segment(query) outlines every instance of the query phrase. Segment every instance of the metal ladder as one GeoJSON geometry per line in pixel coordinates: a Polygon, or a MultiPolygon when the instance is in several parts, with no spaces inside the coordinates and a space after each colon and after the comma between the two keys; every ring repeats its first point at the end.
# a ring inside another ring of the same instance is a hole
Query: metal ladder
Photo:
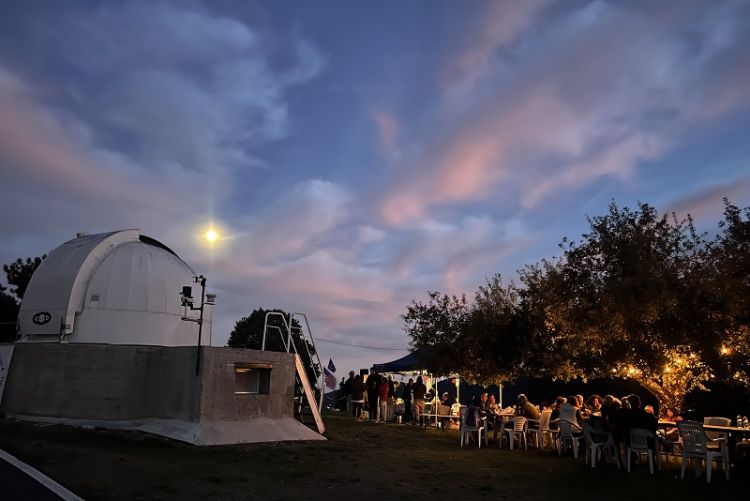
{"type": "Polygon", "coordinates": [[[306,314],[297,312],[291,314],[288,321],[286,315],[280,312],[270,311],[265,314],[261,351],[265,351],[267,333],[269,329],[273,329],[280,335],[283,346],[286,352],[295,354],[296,381],[294,398],[297,405],[297,413],[301,416],[301,410],[306,399],[316,422],[319,433],[324,433],[325,429],[321,413],[324,395],[324,372],[317,348],[315,344],[306,314]],[[304,345],[308,360],[313,363],[312,355],[310,352],[308,342],[312,345],[319,366],[321,370],[320,380],[318,384],[319,392],[319,401],[315,400],[314,388],[310,381],[292,335],[295,317],[301,317],[304,321],[305,329],[300,328],[300,336],[304,345]],[[286,340],[284,333],[280,327],[268,324],[269,317],[279,317],[286,330],[286,340]]]}

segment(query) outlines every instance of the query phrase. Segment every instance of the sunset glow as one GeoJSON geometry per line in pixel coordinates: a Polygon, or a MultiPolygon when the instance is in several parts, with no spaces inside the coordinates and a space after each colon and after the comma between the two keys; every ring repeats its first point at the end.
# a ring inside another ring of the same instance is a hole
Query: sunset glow
{"type": "MultiPolygon", "coordinates": [[[[692,214],[698,232],[709,231],[723,215],[723,197],[742,207],[750,205],[750,70],[750,10],[745,2],[624,2],[476,1],[468,9],[458,2],[366,2],[354,9],[349,2],[110,2],[93,10],[87,2],[11,2],[0,17],[0,199],[6,217],[0,264],[44,253],[77,234],[136,228],[166,244],[214,287],[231,291],[213,310],[214,344],[224,344],[236,321],[260,306],[306,312],[318,336],[355,344],[409,350],[401,316],[408,304],[434,290],[468,295],[496,272],[511,282],[524,266],[556,255],[562,238],[576,239],[588,228],[587,217],[604,213],[613,199],[622,207],[645,201],[663,213],[692,214]]],[[[317,348],[346,370],[367,368],[394,353],[321,343],[317,348]]],[[[742,352],[729,338],[725,347],[711,346],[728,363],[742,352]]],[[[672,373],[698,360],[683,352],[670,363],[672,373]]],[[[624,376],[646,368],[636,363],[616,369],[624,376]]]]}

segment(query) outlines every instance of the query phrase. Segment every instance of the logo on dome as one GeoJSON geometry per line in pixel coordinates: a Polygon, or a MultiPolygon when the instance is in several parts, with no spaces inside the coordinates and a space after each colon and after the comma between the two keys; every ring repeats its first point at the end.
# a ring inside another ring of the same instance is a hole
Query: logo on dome
{"type": "Polygon", "coordinates": [[[32,322],[35,324],[39,325],[43,325],[47,323],[51,320],[51,316],[50,313],[46,312],[42,312],[36,313],[32,318],[32,322]]]}

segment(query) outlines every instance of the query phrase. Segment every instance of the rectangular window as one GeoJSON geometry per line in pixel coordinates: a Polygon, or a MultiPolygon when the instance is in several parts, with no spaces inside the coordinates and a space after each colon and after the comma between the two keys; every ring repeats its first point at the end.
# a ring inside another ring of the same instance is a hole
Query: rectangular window
{"type": "Polygon", "coordinates": [[[267,364],[235,363],[235,395],[266,394],[270,394],[270,376],[273,365],[267,364]]]}

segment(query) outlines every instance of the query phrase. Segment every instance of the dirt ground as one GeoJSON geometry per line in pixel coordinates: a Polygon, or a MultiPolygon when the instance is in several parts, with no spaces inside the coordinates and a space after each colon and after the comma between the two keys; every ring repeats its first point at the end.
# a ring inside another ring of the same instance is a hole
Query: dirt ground
{"type": "Polygon", "coordinates": [[[688,472],[685,480],[679,480],[679,464],[674,459],[651,477],[646,464],[636,464],[631,475],[612,466],[586,467],[582,458],[562,457],[551,451],[501,449],[495,444],[479,450],[474,446],[459,448],[457,432],[393,424],[356,423],[341,415],[327,415],[327,442],[298,442],[216,447],[196,447],[140,433],[77,429],[63,426],[43,426],[0,419],[0,447],[36,467],[87,500],[180,499],[274,499],[379,499],[457,499],[478,498],[538,500],[633,499],[637,501],[675,499],[744,499],[750,487],[746,473],[736,472],[729,485],[717,474],[710,485],[688,472]]]}

